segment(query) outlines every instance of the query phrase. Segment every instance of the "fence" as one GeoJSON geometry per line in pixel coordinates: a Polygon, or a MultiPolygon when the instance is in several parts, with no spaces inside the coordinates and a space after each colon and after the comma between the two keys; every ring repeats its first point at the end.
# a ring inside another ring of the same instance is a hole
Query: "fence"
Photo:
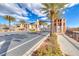
{"type": "Polygon", "coordinates": [[[67,31],[66,34],[67,35],[75,40],[79,42],[79,31],[67,31]]]}

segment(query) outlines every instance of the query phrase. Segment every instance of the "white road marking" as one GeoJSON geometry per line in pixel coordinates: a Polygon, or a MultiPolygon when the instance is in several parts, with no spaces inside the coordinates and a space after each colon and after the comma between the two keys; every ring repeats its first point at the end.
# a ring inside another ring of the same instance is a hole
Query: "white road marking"
{"type": "Polygon", "coordinates": [[[1,41],[0,44],[1,45],[6,41],[1,41]]]}
{"type": "MultiPolygon", "coordinates": [[[[21,46],[34,40],[40,37],[42,35],[38,36],[25,42],[24,43],[17,46],[7,51],[8,52],[7,53],[15,49],[20,47],[21,46]]],[[[5,53],[7,52],[5,52],[1,54],[0,55],[6,54],[5,53]]]]}
{"type": "Polygon", "coordinates": [[[30,56],[35,50],[39,48],[42,43],[46,40],[47,37],[48,39],[49,34],[44,37],[38,42],[30,49],[25,53],[24,52],[23,56],[30,56]],[[30,53],[30,54],[29,55],[29,53],[30,53]]]}
{"type": "Polygon", "coordinates": [[[1,46],[5,41],[1,41],[0,44],[0,48],[1,46]]]}

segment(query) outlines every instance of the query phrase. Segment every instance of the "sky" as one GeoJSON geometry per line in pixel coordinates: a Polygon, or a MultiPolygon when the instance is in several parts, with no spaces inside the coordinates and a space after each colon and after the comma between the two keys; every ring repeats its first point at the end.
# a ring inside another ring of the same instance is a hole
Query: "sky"
{"type": "Polygon", "coordinates": [[[65,11],[64,17],[66,18],[66,23],[68,27],[79,27],[79,4],[74,5],[73,7],[69,8],[65,11]]]}
{"type": "MultiPolygon", "coordinates": [[[[7,22],[3,17],[5,15],[10,15],[16,18],[17,22],[19,19],[24,19],[28,22],[30,23],[34,22],[38,19],[45,20],[45,18],[47,22],[46,16],[44,14],[40,13],[39,9],[41,5],[42,4],[32,4],[34,3],[30,4],[16,3],[17,4],[10,3],[12,4],[5,3],[7,4],[2,3],[4,4],[0,4],[0,24],[8,24],[8,20],[7,22]]],[[[77,2],[76,4],[72,4],[68,5],[68,7],[64,12],[64,18],[66,19],[66,23],[67,27],[79,27],[79,5],[77,2]]]]}

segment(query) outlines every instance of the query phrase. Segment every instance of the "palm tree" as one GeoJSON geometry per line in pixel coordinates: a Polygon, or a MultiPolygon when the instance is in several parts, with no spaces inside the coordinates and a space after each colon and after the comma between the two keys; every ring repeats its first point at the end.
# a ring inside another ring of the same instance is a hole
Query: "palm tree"
{"type": "Polygon", "coordinates": [[[39,25],[42,25],[44,22],[43,21],[39,21],[39,25]]]}
{"type": "Polygon", "coordinates": [[[23,25],[27,23],[26,22],[25,20],[20,20],[19,23],[23,25]]]}
{"type": "Polygon", "coordinates": [[[60,10],[64,10],[64,8],[65,10],[64,5],[66,5],[66,3],[43,3],[42,5],[45,7],[41,8],[41,12],[42,10],[44,14],[47,14],[48,18],[51,19],[51,25],[50,29],[51,27],[50,32],[50,36],[51,36],[53,32],[54,34],[54,28],[53,30],[54,26],[53,23],[54,25],[54,21],[57,17],[58,19],[58,15],[60,11],[60,10]]]}
{"type": "Polygon", "coordinates": [[[19,21],[20,27],[25,28],[27,28],[27,25],[25,20],[22,19],[19,21]]]}
{"type": "Polygon", "coordinates": [[[11,22],[15,21],[15,18],[11,16],[7,15],[3,17],[8,21],[9,21],[9,29],[11,25],[11,22]]]}
{"type": "Polygon", "coordinates": [[[3,29],[9,29],[7,25],[5,24],[3,24],[3,29]]]}
{"type": "Polygon", "coordinates": [[[42,25],[44,29],[44,25],[47,24],[43,21],[39,21],[39,25],[42,25]]]}

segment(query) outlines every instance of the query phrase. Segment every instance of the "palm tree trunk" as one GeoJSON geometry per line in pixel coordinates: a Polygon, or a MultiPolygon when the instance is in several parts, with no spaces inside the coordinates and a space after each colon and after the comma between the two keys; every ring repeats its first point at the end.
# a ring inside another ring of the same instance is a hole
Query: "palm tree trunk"
{"type": "Polygon", "coordinates": [[[49,23],[51,23],[50,27],[51,25],[50,30],[50,35],[51,37],[54,32],[54,14],[51,10],[50,12],[51,16],[51,22],[49,23]]]}
{"type": "Polygon", "coordinates": [[[52,32],[53,34],[52,29],[52,19],[51,21],[50,24],[51,22],[50,27],[50,36],[52,36],[52,32]]]}
{"type": "Polygon", "coordinates": [[[9,21],[9,30],[11,26],[11,24],[10,19],[9,21]]]}

